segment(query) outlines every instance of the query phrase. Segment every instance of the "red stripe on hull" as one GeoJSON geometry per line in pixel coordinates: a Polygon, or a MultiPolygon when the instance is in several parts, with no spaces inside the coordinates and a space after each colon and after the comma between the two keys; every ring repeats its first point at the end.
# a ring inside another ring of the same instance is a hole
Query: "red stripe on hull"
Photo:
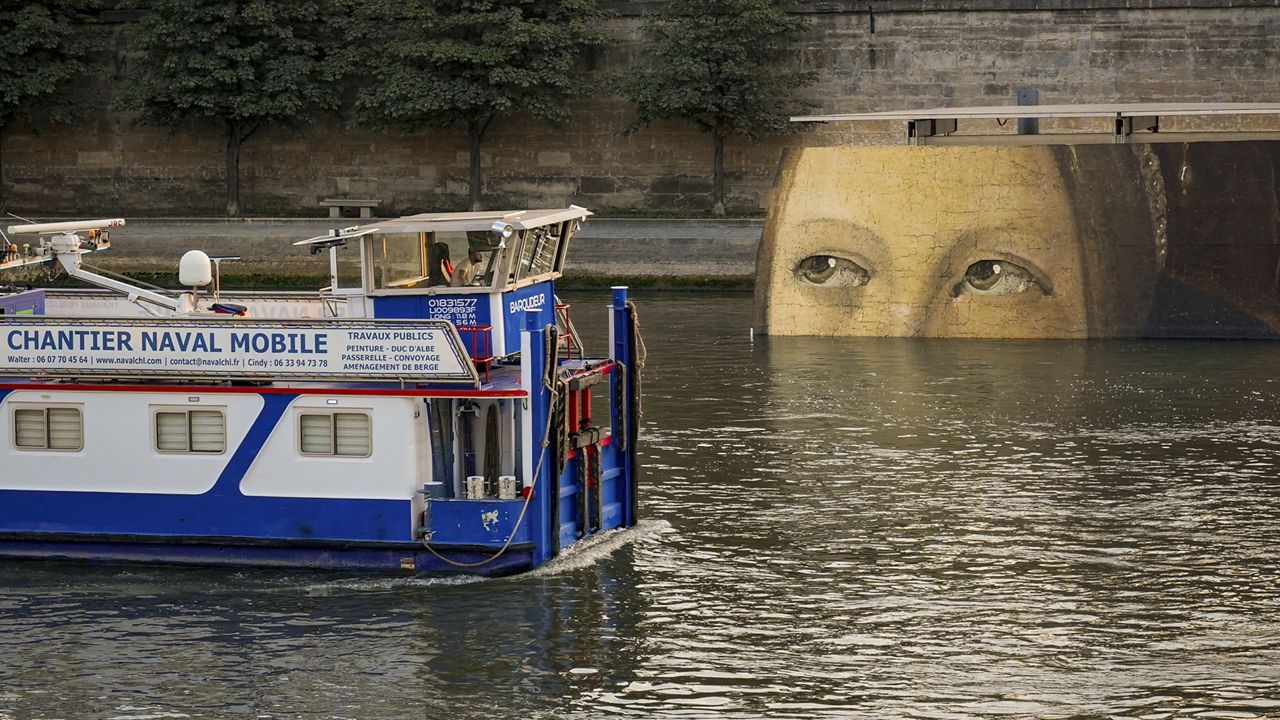
{"type": "Polygon", "coordinates": [[[105,385],[54,383],[0,383],[0,390],[77,391],[104,392],[175,392],[253,394],[294,394],[437,397],[508,398],[527,398],[527,392],[521,389],[497,390],[386,388],[316,387],[250,385],[238,386],[164,385],[105,385]]]}

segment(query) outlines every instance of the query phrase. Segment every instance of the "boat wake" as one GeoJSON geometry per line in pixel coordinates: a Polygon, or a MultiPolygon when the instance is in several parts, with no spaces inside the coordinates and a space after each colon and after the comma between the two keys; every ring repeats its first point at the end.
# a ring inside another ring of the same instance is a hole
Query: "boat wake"
{"type": "Polygon", "coordinates": [[[551,577],[593,566],[627,545],[652,540],[672,529],[670,523],[664,520],[643,520],[633,527],[608,531],[588,540],[577,543],[544,565],[532,571],[504,578],[490,578],[464,575],[433,577],[361,577],[347,578],[306,585],[304,590],[308,596],[321,597],[354,591],[363,592],[379,592],[401,589],[468,585],[476,583],[525,580],[530,578],[551,577]]]}
{"type": "Polygon", "coordinates": [[[458,575],[435,577],[354,577],[307,585],[304,590],[308,596],[321,597],[354,591],[363,592],[379,592],[410,588],[458,586],[489,581],[491,579],[480,576],[466,576],[458,575]]]}
{"type": "Polygon", "coordinates": [[[670,523],[664,520],[643,520],[633,527],[608,531],[588,540],[578,542],[541,567],[512,579],[547,577],[575,571],[594,565],[623,547],[635,543],[654,539],[672,529],[670,523]]]}

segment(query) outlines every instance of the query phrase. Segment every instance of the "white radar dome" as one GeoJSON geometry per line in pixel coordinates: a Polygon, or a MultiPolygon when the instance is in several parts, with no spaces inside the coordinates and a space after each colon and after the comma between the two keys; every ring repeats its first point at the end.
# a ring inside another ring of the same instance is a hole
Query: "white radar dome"
{"type": "Polygon", "coordinates": [[[198,250],[191,250],[184,254],[180,260],[179,267],[179,282],[182,286],[191,287],[203,287],[209,285],[212,281],[212,264],[208,254],[198,250]]]}

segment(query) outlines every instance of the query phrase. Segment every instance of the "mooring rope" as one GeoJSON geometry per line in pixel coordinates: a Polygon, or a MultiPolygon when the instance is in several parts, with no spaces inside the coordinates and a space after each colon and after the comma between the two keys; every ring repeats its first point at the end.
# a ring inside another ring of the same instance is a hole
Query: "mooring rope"
{"type": "Polygon", "coordinates": [[[643,417],[642,375],[646,365],[647,351],[640,329],[640,324],[637,307],[633,301],[628,300],[627,306],[631,319],[633,346],[636,358],[635,365],[635,386],[630,394],[636,406],[636,415],[638,419],[643,417]]]}
{"type": "MultiPolygon", "coordinates": [[[[519,515],[508,537],[501,548],[492,556],[476,562],[463,562],[444,557],[430,545],[428,537],[424,535],[422,541],[424,548],[437,559],[451,566],[464,569],[481,567],[497,560],[509,549],[525,518],[538,484],[551,435],[551,431],[555,414],[553,410],[560,400],[559,383],[553,381],[556,372],[543,374],[543,384],[551,394],[547,422],[538,460],[519,515]]],[[[559,357],[558,337],[550,356],[550,368],[554,370],[558,367],[559,357]]]]}

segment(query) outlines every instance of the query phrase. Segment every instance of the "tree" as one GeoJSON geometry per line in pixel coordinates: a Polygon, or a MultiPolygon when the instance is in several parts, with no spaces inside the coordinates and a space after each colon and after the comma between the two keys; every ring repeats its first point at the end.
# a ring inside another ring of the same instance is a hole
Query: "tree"
{"type": "Polygon", "coordinates": [[[324,60],[318,39],[322,35],[323,9],[319,0],[146,0],[137,4],[145,11],[136,28],[136,49],[142,52],[119,103],[123,108],[138,110],[141,122],[173,127],[191,119],[208,120],[223,126],[226,139],[226,213],[231,217],[240,216],[239,159],[241,146],[265,123],[291,124],[335,103],[331,83],[324,75],[324,60]]]}
{"type": "Polygon", "coordinates": [[[484,135],[496,118],[523,111],[552,124],[568,119],[567,100],[589,86],[573,68],[584,49],[606,42],[603,27],[605,16],[594,0],[354,0],[345,53],[336,59],[362,78],[353,107],[356,122],[371,127],[416,130],[426,127],[462,127],[468,137],[470,209],[477,210],[481,207],[482,184],[480,154],[484,135]]]}
{"type": "Polygon", "coordinates": [[[623,131],[630,134],[659,119],[685,119],[713,137],[713,213],[723,216],[725,200],[724,141],[732,134],[754,139],[765,133],[790,132],[789,114],[809,106],[794,99],[794,92],[815,80],[814,73],[787,69],[785,61],[791,44],[808,25],[803,19],[790,17],[772,0],[669,0],[660,14],[646,17],[645,28],[652,60],[648,67],[635,68],[616,83],[622,95],[637,104],[637,120],[623,131]]]}
{"type": "MultiPolygon", "coordinates": [[[[10,122],[18,117],[47,117],[57,120],[67,120],[71,113],[71,104],[57,94],[72,79],[85,70],[84,56],[88,49],[76,28],[87,19],[87,12],[96,5],[95,0],[47,0],[37,3],[26,0],[0,0],[0,138],[10,122]]],[[[0,197],[4,187],[0,173],[0,197]]]]}

